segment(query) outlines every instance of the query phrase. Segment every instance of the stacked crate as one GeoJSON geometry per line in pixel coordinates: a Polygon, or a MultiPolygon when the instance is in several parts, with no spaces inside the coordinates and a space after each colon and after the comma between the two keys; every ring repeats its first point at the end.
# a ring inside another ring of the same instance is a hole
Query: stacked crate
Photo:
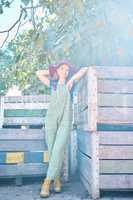
{"type": "MultiPolygon", "coordinates": [[[[45,139],[45,127],[44,120],[47,110],[49,102],[49,95],[27,95],[23,96],[9,96],[11,97],[3,96],[1,97],[0,112],[0,178],[5,178],[16,177],[16,184],[22,184],[22,178],[25,177],[41,176],[45,176],[48,165],[48,156],[47,145],[45,139]]],[[[62,171],[63,178],[68,181],[68,153],[66,148],[64,163],[62,171]]]]}

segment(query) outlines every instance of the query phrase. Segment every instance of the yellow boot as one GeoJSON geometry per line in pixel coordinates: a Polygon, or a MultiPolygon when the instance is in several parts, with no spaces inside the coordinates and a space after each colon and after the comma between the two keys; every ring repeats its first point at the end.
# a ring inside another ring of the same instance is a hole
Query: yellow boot
{"type": "Polygon", "coordinates": [[[40,197],[44,197],[44,198],[49,196],[50,194],[50,189],[51,179],[45,178],[44,182],[43,183],[41,188],[40,197]]]}
{"type": "Polygon", "coordinates": [[[57,192],[61,192],[61,188],[62,184],[61,185],[61,180],[60,176],[57,176],[54,181],[54,191],[57,192]]]}

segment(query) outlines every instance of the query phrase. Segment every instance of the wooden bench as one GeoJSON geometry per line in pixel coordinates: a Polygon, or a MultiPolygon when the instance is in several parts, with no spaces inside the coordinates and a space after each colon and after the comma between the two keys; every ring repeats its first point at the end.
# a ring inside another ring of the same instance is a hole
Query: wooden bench
{"type": "Polygon", "coordinates": [[[77,124],[78,150],[78,171],[80,178],[90,195],[95,199],[100,197],[100,190],[133,190],[133,67],[93,66],[89,67],[87,75],[80,82],[77,95],[78,99],[78,105],[77,120],[75,123],[77,124]]]}
{"type": "MultiPolygon", "coordinates": [[[[16,183],[18,185],[22,184],[22,178],[28,176],[45,176],[48,164],[48,156],[47,145],[45,139],[45,127],[44,120],[46,112],[48,107],[49,101],[49,95],[26,95],[24,96],[11,96],[9,97],[5,96],[1,96],[0,101],[0,178],[6,178],[15,177],[16,183]]],[[[64,181],[69,181],[69,145],[66,149],[64,162],[62,170],[62,174],[64,181]]]]}

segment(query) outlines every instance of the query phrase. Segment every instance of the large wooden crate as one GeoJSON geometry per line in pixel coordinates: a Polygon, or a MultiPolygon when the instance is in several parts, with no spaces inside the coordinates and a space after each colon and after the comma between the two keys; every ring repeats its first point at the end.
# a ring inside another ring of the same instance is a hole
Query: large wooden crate
{"type": "Polygon", "coordinates": [[[77,125],[78,147],[78,171],[81,179],[93,199],[100,198],[100,190],[129,190],[133,189],[133,83],[133,68],[129,67],[93,66],[88,68],[88,72],[84,79],[83,78],[78,89],[78,104],[77,125]]]}
{"type": "MultiPolygon", "coordinates": [[[[46,112],[49,104],[49,100],[50,96],[48,95],[30,95],[26,96],[11,96],[13,97],[2,96],[0,100],[0,160],[0,178],[4,178],[15,177],[16,179],[16,184],[21,184],[23,177],[28,176],[45,176],[48,165],[48,156],[47,145],[45,139],[45,125],[44,121],[46,112]]],[[[69,145],[68,145],[65,152],[65,157],[62,170],[62,174],[64,181],[68,181],[69,177],[69,145]]]]}

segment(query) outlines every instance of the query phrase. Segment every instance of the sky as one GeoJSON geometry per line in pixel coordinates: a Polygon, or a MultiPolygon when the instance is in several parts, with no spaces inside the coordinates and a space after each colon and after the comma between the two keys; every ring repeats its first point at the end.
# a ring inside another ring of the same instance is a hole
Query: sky
{"type": "MultiPolygon", "coordinates": [[[[13,25],[19,17],[20,13],[20,0],[14,0],[13,3],[12,3],[10,8],[4,8],[4,13],[0,15],[0,31],[6,30],[10,28],[12,24],[13,25]]],[[[9,40],[8,38],[9,41],[14,35],[16,31],[17,27],[17,26],[10,32],[9,40]]],[[[3,41],[6,36],[6,33],[2,34],[0,34],[0,46],[1,46],[3,41]]]]}
{"type": "MultiPolygon", "coordinates": [[[[24,4],[21,3],[21,0],[14,0],[13,3],[12,3],[10,8],[4,8],[4,13],[0,15],[0,31],[8,30],[19,18],[20,12],[20,6],[21,4],[24,8],[25,7],[24,4]]],[[[28,29],[32,26],[30,22],[26,22],[26,24],[24,20],[23,20],[19,29],[19,32],[25,30],[23,29],[28,29]],[[22,26],[23,22],[26,25],[22,26]]],[[[8,42],[13,38],[14,38],[15,35],[18,27],[18,23],[10,32],[7,42],[8,42]]],[[[7,35],[7,33],[3,33],[2,35],[0,32],[0,48],[7,35]]],[[[43,11],[41,9],[43,8],[38,8],[36,12],[37,15],[39,16],[43,15],[43,11]]],[[[34,0],[34,5],[38,4],[38,0],[34,0]]]]}

